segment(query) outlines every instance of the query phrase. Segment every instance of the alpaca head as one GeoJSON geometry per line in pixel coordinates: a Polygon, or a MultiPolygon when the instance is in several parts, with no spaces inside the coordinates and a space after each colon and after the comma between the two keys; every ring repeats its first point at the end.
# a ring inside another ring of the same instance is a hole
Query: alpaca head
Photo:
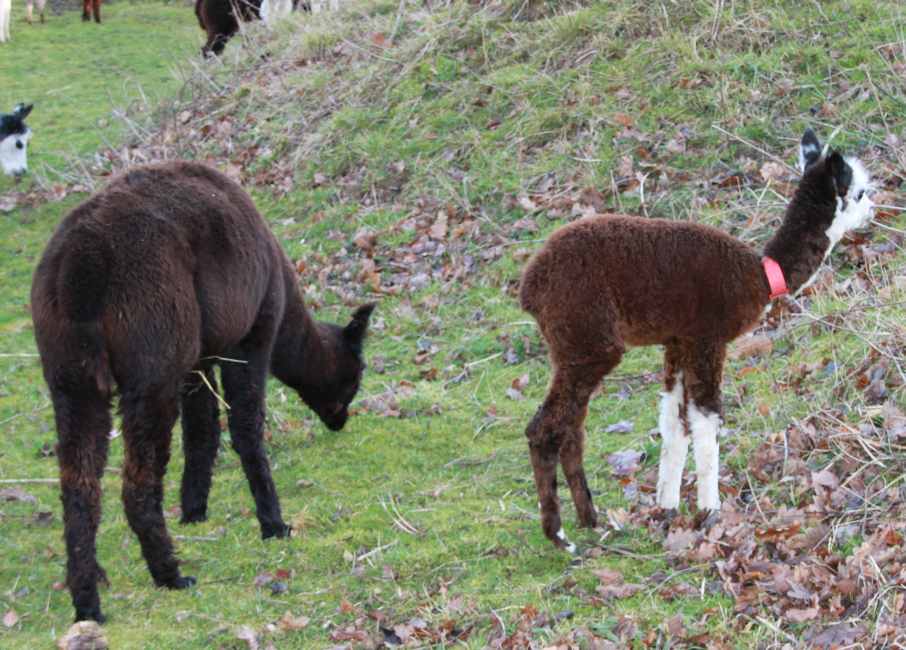
{"type": "Polygon", "coordinates": [[[31,131],[27,126],[24,121],[32,109],[32,105],[18,104],[11,114],[0,115],[0,166],[5,174],[11,176],[22,176],[27,170],[27,145],[31,135],[31,131]]]}
{"type": "Polygon", "coordinates": [[[315,373],[320,379],[312,384],[299,387],[299,393],[304,402],[314,411],[328,428],[335,431],[342,429],[348,418],[348,407],[358,391],[365,366],[362,354],[370,316],[376,305],[368,304],[360,307],[355,311],[350,322],[344,327],[329,324],[319,323],[319,330],[326,347],[330,367],[321,369],[315,373]]]}
{"type": "Polygon", "coordinates": [[[835,205],[832,221],[824,225],[831,249],[840,239],[846,231],[866,226],[873,216],[873,203],[871,197],[874,189],[869,175],[863,164],[856,157],[845,157],[836,151],[829,151],[827,146],[823,147],[812,129],[807,129],[800,142],[799,165],[803,173],[802,186],[812,187],[821,196],[811,196],[812,200],[818,200],[835,205]]]}

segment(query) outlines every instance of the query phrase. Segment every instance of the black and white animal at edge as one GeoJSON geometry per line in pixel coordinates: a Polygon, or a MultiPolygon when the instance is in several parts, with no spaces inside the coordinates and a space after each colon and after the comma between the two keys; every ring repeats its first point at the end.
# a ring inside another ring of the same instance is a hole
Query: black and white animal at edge
{"type": "Polygon", "coordinates": [[[10,114],[0,114],[0,167],[7,176],[23,176],[27,170],[27,146],[32,133],[25,123],[25,119],[31,112],[34,105],[19,103],[10,114]]]}

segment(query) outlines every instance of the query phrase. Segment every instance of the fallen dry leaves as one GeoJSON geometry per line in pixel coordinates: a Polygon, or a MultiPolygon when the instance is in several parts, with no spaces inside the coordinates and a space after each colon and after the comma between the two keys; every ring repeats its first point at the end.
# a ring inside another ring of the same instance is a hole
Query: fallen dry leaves
{"type": "MultiPolygon", "coordinates": [[[[749,480],[725,469],[721,482],[724,502],[721,512],[708,518],[680,516],[665,520],[663,512],[653,506],[652,488],[656,467],[643,472],[630,464],[633,452],[609,458],[616,474],[637,485],[636,502],[619,526],[633,525],[647,528],[666,550],[669,565],[678,572],[695,567],[716,580],[715,586],[733,599],[737,623],[742,629],[754,621],[765,620],[778,629],[799,633],[815,647],[833,647],[860,642],[879,648],[894,642],[906,627],[906,554],[903,543],[906,532],[906,504],[901,486],[890,478],[906,471],[900,440],[906,420],[896,404],[886,403],[869,423],[859,427],[846,424],[842,413],[823,412],[766,437],[748,457],[749,480]]],[[[621,584],[614,572],[595,572],[604,583],[621,584]]]]}

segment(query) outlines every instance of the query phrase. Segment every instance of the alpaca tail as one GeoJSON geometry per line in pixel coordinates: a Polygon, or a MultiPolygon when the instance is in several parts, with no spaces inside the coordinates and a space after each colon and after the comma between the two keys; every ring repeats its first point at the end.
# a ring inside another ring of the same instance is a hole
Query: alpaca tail
{"type": "Polygon", "coordinates": [[[94,379],[101,394],[108,397],[112,394],[114,381],[101,325],[101,319],[106,306],[109,290],[109,281],[113,260],[113,251],[103,239],[84,230],[74,231],[68,241],[70,251],[63,260],[57,279],[57,291],[63,316],[68,322],[78,349],[75,353],[81,361],[88,376],[94,379]]]}

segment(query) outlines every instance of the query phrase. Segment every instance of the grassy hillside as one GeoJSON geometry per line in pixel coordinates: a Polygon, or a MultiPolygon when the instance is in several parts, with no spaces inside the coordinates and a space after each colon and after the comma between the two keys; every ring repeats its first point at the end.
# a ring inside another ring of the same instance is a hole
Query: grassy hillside
{"type": "MultiPolygon", "coordinates": [[[[654,348],[631,350],[591,404],[585,462],[602,522],[600,531],[577,531],[568,491],[563,490],[564,523],[581,556],[557,553],[541,534],[523,430],[550,377],[542,342],[532,321],[517,308],[515,289],[523,262],[555,227],[593,211],[711,222],[754,244],[762,244],[781,217],[796,181],[795,144],[807,124],[868,164],[881,190],[879,203],[904,206],[904,9],[897,2],[352,2],[339,15],[297,16],[270,32],[257,25],[228,46],[223,61],[183,64],[178,95],[173,80],[154,79],[174,55],[167,48],[142,57],[146,84],[172,97],[152,111],[132,113],[122,141],[94,156],[103,129],[86,128],[75,147],[85,164],[68,167],[55,199],[136,162],[167,157],[207,160],[239,180],[250,190],[298,269],[318,318],[339,322],[355,304],[379,301],[358,413],[341,433],[330,433],[285,389],[272,381],[268,416],[269,453],[284,512],[297,534],[291,540],[262,542],[238,458],[225,439],[214,478],[209,522],[178,526],[179,433],[166,483],[169,522],[187,573],[200,579],[192,591],[155,590],[120,509],[117,438],[104,480],[104,518],[98,548],[112,585],[102,593],[112,647],[776,647],[861,642],[893,647],[898,630],[906,628],[901,548],[904,528],[903,304],[906,287],[900,212],[885,208],[875,227],[845,240],[829,260],[827,271],[807,297],[781,302],[726,368],[721,490],[726,504],[717,526],[706,526],[687,505],[671,523],[651,508],[658,459],[657,407],[662,352],[654,348]]],[[[19,207],[0,218],[0,479],[53,478],[55,429],[35,351],[27,305],[31,271],[52,228],[80,196],[45,203],[48,194],[0,184],[0,198],[14,196],[19,207]]],[[[18,620],[0,629],[0,646],[40,648],[69,627],[57,487],[49,484],[0,484],[21,491],[0,504],[0,608],[18,620]]],[[[160,11],[167,33],[192,28],[180,46],[193,56],[199,37],[190,8],[116,4],[125,27],[160,11]]],[[[36,166],[68,150],[65,132],[32,120],[37,133],[45,125],[49,146],[32,154],[36,166]]],[[[78,54],[59,59],[61,78],[82,79],[78,54]]],[[[16,71],[19,96],[53,88],[16,71]]],[[[118,104],[110,76],[97,81],[118,104]]],[[[110,105],[91,104],[95,119],[108,115],[110,105]]],[[[692,502],[694,476],[683,485],[687,504],[692,502]]]]}

